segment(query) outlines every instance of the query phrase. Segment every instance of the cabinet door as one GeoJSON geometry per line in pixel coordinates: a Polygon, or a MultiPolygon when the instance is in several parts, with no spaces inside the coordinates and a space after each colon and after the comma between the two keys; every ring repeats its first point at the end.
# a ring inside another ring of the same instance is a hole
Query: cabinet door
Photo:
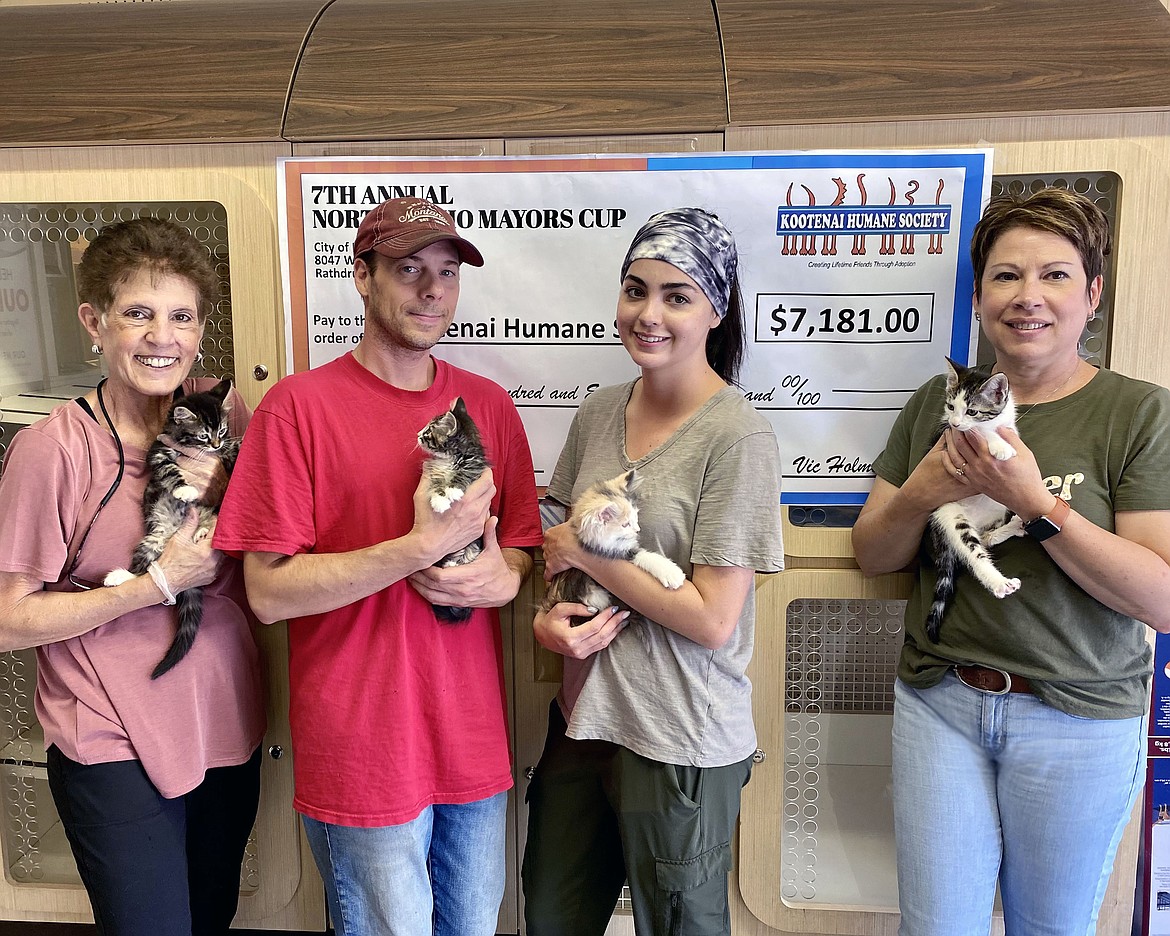
{"type": "Polygon", "coordinates": [[[912,579],[906,574],[867,580],[855,569],[795,569],[758,580],[756,651],[751,667],[755,718],[762,757],[743,795],[738,868],[739,888],[746,906],[758,920],[781,932],[840,933],[843,914],[851,917],[849,932],[878,936],[897,932],[897,899],[891,803],[889,798],[892,691],[906,594],[912,579]]]}
{"type": "MultiPolygon", "coordinates": [[[[858,936],[895,936],[898,927],[897,892],[889,770],[894,681],[905,601],[913,576],[899,573],[866,580],[857,569],[794,569],[758,580],[756,653],[750,668],[756,724],[763,756],[743,794],[737,863],[738,895],[733,884],[735,932],[741,936],[848,933],[858,936]]],[[[1141,806],[1139,801],[1121,844],[1098,924],[1098,934],[1128,932],[1141,806]]],[[[996,912],[991,933],[1003,936],[1003,920],[996,912]]]]}

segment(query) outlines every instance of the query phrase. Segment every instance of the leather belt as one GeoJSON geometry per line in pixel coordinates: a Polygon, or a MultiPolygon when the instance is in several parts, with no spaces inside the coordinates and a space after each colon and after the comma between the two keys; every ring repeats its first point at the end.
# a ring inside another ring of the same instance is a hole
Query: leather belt
{"type": "Polygon", "coordinates": [[[976,665],[957,665],[953,668],[960,681],[970,687],[983,692],[1000,695],[1010,693],[1033,693],[1028,678],[997,669],[976,665]]]}

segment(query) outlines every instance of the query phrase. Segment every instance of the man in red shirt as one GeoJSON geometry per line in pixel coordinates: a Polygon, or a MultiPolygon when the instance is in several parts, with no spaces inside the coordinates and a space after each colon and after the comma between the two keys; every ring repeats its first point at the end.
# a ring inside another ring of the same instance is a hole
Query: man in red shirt
{"type": "Polygon", "coordinates": [[[365,334],[351,353],[311,371],[289,376],[272,388],[254,415],[219,518],[215,547],[243,554],[249,600],[261,621],[289,620],[290,709],[296,789],[293,806],[302,814],[339,936],[369,933],[466,936],[493,935],[503,887],[506,792],[512,784],[497,608],[512,600],[531,568],[531,548],[542,541],[530,451],[514,404],[499,385],[430,356],[455,315],[462,263],[482,266],[480,251],[459,235],[450,214],[428,201],[412,198],[387,201],[370,212],[357,231],[354,248],[354,282],[365,307],[365,334]],[[479,429],[491,467],[443,514],[433,512],[419,479],[424,454],[415,441],[419,430],[460,396],[479,429]],[[485,549],[473,563],[449,569],[432,568],[436,560],[482,536],[485,549]],[[431,604],[473,608],[468,622],[437,621],[431,604]]]}

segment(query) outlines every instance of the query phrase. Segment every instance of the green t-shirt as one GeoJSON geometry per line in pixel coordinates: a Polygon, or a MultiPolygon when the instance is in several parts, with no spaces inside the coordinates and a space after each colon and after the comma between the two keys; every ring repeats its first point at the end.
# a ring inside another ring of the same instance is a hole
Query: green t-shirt
{"type": "MultiPolygon", "coordinates": [[[[993,548],[992,556],[1003,574],[1021,579],[1020,591],[1004,599],[996,599],[965,570],[958,577],[955,597],[943,620],[939,644],[925,637],[924,623],[936,581],[932,563],[924,560],[906,611],[905,639],[898,676],[919,689],[936,684],[954,663],[973,663],[1000,668],[1029,678],[1041,700],[1072,715],[1094,718],[1124,718],[1146,712],[1151,659],[1145,625],[1098,602],[1070,580],[1036,540],[1021,536],[993,548]]],[[[1048,489],[1066,500],[1080,515],[1112,533],[1115,511],[1170,510],[1170,390],[1102,369],[1084,388],[1062,399],[1022,410],[1017,431],[1034,454],[1048,489]]],[[[889,483],[900,487],[929,450],[943,411],[945,379],[940,375],[921,387],[905,405],[873,470],[889,483]]]]}

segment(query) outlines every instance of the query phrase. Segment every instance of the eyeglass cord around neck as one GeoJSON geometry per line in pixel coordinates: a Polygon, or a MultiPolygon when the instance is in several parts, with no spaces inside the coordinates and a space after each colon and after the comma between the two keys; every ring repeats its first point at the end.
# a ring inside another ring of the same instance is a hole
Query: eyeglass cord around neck
{"type": "Polygon", "coordinates": [[[84,590],[89,590],[93,587],[77,581],[73,576],[79,562],[82,550],[98,516],[117,490],[123,477],[125,465],[124,449],[118,432],[109,414],[104,400],[103,391],[107,378],[103,377],[99,382],[96,389],[99,407],[114,438],[118,453],[118,470],[112,485],[103,497],[78,546],[67,574],[68,580],[74,585],[84,590]]]}

